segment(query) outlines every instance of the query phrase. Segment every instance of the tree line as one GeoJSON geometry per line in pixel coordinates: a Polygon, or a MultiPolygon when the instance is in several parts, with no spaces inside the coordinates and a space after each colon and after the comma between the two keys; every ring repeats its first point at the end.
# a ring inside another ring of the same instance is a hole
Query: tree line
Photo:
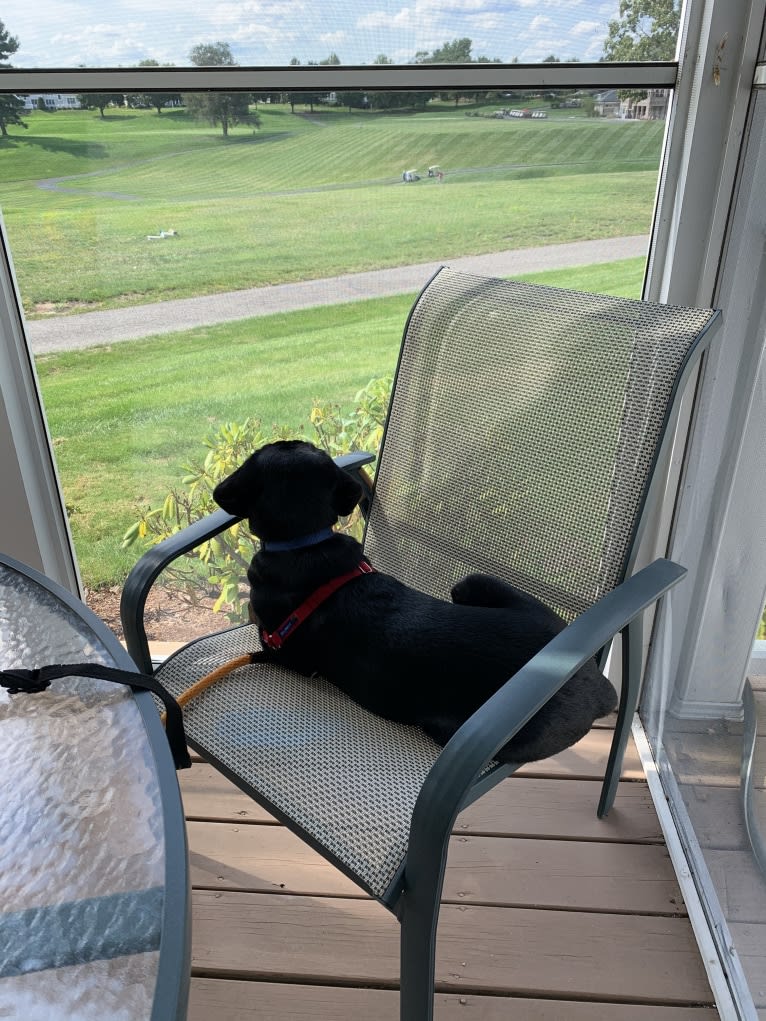
{"type": "MultiPolygon", "coordinates": [[[[260,98],[289,102],[293,111],[298,102],[311,108],[326,97],[327,92],[251,93],[243,91],[176,94],[157,92],[126,95],[119,93],[83,93],[78,98],[82,107],[99,110],[101,117],[109,105],[139,105],[154,108],[159,114],[168,103],[183,103],[191,116],[220,127],[225,137],[234,125],[247,124],[257,129],[261,119],[252,107],[260,98]]],[[[620,0],[618,17],[609,22],[602,57],[606,61],[648,61],[673,59],[680,18],[680,0],[620,0]]],[[[370,92],[338,92],[335,101],[350,109],[367,107],[380,110],[422,110],[437,94],[442,100],[451,99],[457,104],[463,99],[487,99],[487,92],[461,90],[439,93],[420,91],[370,92]]],[[[446,63],[450,64],[501,63],[500,58],[472,55],[472,39],[466,37],[446,42],[432,51],[418,51],[411,62],[419,64],[446,63]]],[[[237,66],[228,42],[195,45],[189,58],[195,66],[237,66]]],[[[0,137],[8,137],[8,126],[28,127],[21,115],[24,109],[24,100],[12,94],[0,94],[0,137]]],[[[20,43],[0,20],[0,68],[11,67],[8,58],[18,51],[20,43]]],[[[308,65],[338,65],[342,62],[335,52],[319,62],[308,61],[308,65]]],[[[395,63],[387,56],[380,53],[372,63],[379,65],[395,63]]],[[[159,67],[158,61],[149,59],[139,62],[138,67],[159,67]]],[[[558,58],[551,54],[544,62],[558,62],[558,58]]],[[[293,67],[301,63],[295,56],[290,62],[293,67]]]]}

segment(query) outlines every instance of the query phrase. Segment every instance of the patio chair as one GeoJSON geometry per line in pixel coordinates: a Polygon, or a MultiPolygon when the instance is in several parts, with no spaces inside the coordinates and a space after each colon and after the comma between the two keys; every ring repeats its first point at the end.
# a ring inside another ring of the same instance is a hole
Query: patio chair
{"type": "MultiPolygon", "coordinates": [[[[613,803],[640,686],[642,612],[681,578],[685,569],[663,558],[633,575],[637,540],[658,488],[650,485],[667,453],[681,391],[720,314],[469,275],[443,267],[418,296],[407,320],[374,487],[366,501],[365,554],[373,565],[430,594],[447,598],[451,586],[470,571],[490,572],[538,596],[571,623],[511,679],[441,749],[417,728],[390,723],[361,709],[330,684],[259,664],[238,670],[190,703],[185,713],[188,740],[202,755],[396,915],[401,923],[401,1021],[428,1021],[432,1016],[436,928],[449,835],[457,813],[517,767],[494,763],[493,756],[574,672],[594,654],[603,662],[613,636],[622,633],[623,674],[619,709],[598,812],[603,816],[613,803]]],[[[141,670],[152,670],[142,618],[148,588],[166,564],[236,521],[222,510],[151,549],[137,564],[123,591],[123,622],[129,650],[141,670]]],[[[220,664],[259,647],[258,631],[249,625],[200,639],[177,652],[157,671],[162,682],[176,695],[220,664]]],[[[345,470],[360,474],[369,454],[338,459],[345,470]]]]}

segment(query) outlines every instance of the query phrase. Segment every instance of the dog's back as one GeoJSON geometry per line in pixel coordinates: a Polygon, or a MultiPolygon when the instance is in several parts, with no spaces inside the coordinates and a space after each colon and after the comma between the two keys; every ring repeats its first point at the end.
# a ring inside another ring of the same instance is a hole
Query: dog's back
{"type": "MultiPolygon", "coordinates": [[[[249,519],[251,530],[261,538],[261,548],[249,567],[251,617],[269,635],[333,579],[343,579],[343,585],[321,600],[270,656],[305,675],[320,673],[364,707],[391,720],[418,725],[444,744],[466,719],[565,626],[563,621],[536,599],[490,576],[472,575],[453,588],[453,603],[423,594],[382,573],[354,574],[362,558],[361,547],[353,538],[331,531],[339,516],[349,514],[362,495],[361,486],[322,452],[304,441],[281,441],[261,448],[215,490],[215,498],[224,509],[249,519]]],[[[613,710],[617,695],[592,661],[581,668],[503,750],[502,757],[513,762],[545,758],[583,737],[595,719],[613,710]]]]}

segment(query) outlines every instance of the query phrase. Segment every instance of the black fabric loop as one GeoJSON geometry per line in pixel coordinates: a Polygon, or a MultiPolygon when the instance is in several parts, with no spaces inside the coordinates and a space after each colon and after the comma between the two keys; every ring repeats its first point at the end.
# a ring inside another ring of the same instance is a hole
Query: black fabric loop
{"type": "Polygon", "coordinates": [[[127,685],[136,690],[148,690],[161,700],[166,710],[166,734],[176,769],[190,768],[191,762],[188,752],[181,709],[176,701],[153,675],[115,668],[96,663],[70,663],[66,664],[54,664],[32,669],[8,669],[0,671],[0,686],[6,687],[11,695],[24,693],[29,694],[42,692],[49,687],[52,680],[67,676],[93,678],[127,685]]]}

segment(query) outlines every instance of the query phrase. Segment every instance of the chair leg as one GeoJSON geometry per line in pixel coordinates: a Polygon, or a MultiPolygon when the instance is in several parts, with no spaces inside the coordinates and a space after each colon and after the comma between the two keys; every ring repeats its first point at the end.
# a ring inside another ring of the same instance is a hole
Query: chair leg
{"type": "Polygon", "coordinates": [[[632,721],[637,707],[640,688],[641,667],[642,623],[640,617],[630,623],[622,632],[622,683],[620,700],[614,734],[597,812],[598,818],[603,818],[610,810],[614,802],[620,777],[624,756],[631,730],[632,721]]]}
{"type": "Polygon", "coordinates": [[[400,914],[401,930],[400,957],[400,1021],[433,1021],[434,982],[436,935],[441,883],[434,896],[431,890],[427,895],[407,900],[407,893],[400,914]]]}

